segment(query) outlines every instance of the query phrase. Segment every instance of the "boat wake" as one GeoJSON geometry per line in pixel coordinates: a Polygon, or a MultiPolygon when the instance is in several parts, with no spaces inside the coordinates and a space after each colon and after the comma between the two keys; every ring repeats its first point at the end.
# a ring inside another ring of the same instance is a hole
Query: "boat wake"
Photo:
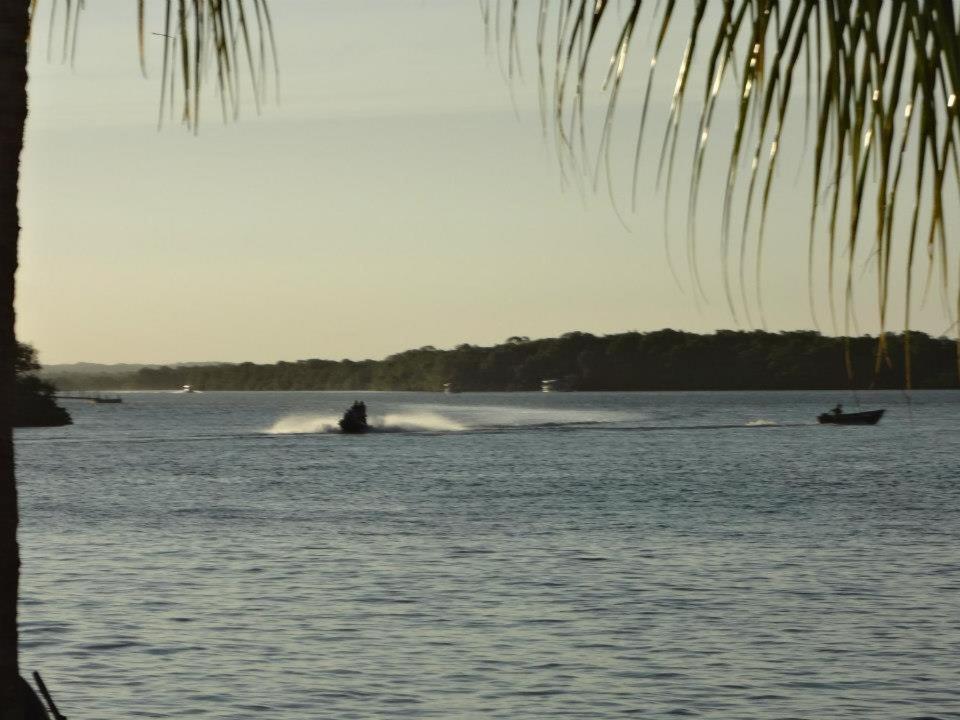
{"type": "Polygon", "coordinates": [[[375,417],[371,423],[374,432],[461,432],[471,429],[461,423],[437,413],[427,412],[419,412],[415,413],[402,413],[388,414],[380,418],[375,417]]]}
{"type": "MultiPolygon", "coordinates": [[[[472,429],[456,421],[436,413],[426,412],[416,412],[414,413],[392,413],[380,417],[372,416],[369,422],[371,432],[461,432],[472,429]]],[[[338,423],[340,415],[292,415],[280,419],[267,429],[265,433],[275,435],[296,434],[341,433],[338,423]]]]}
{"type": "MultiPolygon", "coordinates": [[[[614,412],[587,410],[548,410],[529,408],[454,406],[456,407],[402,408],[381,415],[371,414],[369,420],[370,432],[379,433],[494,433],[520,430],[583,429],[640,420],[642,416],[614,412]]],[[[341,433],[338,423],[342,415],[326,414],[301,414],[283,416],[263,432],[273,435],[341,433]]]]}
{"type": "MultiPolygon", "coordinates": [[[[381,416],[371,416],[369,421],[371,433],[462,433],[466,432],[493,433],[521,430],[583,429],[605,425],[604,421],[590,418],[579,419],[571,418],[548,421],[538,417],[527,417],[509,418],[512,422],[504,422],[504,417],[475,417],[469,420],[458,420],[437,412],[419,411],[387,413],[381,416]]],[[[282,417],[263,432],[272,435],[341,433],[339,422],[340,416],[331,414],[316,415],[299,414],[282,417]]]]}
{"type": "MultiPolygon", "coordinates": [[[[522,431],[579,431],[588,430],[620,432],[684,431],[732,429],[787,428],[809,423],[783,423],[763,418],[737,423],[707,423],[692,425],[675,423],[651,424],[649,417],[631,416],[615,413],[570,412],[548,415],[538,412],[519,412],[497,413],[474,409],[473,417],[466,419],[455,419],[445,414],[429,410],[387,413],[381,416],[370,416],[370,433],[411,433],[434,434],[459,433],[500,433],[522,431]]],[[[263,432],[269,435],[322,434],[340,434],[339,420],[341,416],[332,414],[294,414],[281,418],[263,432]]]]}

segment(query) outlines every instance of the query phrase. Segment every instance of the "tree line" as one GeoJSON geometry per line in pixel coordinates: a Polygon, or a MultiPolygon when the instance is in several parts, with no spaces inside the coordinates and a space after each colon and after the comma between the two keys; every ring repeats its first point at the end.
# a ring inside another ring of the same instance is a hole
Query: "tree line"
{"type": "MultiPolygon", "coordinates": [[[[830,337],[811,331],[773,332],[724,330],[711,334],[698,334],[667,329],[654,332],[631,332],[601,336],[574,331],[557,338],[535,339],[512,337],[500,344],[488,347],[465,344],[446,351],[429,346],[394,354],[382,360],[335,360],[311,359],[271,364],[250,363],[143,368],[133,372],[94,374],[59,374],[47,376],[62,390],[169,390],[188,384],[201,390],[391,390],[438,391],[448,384],[457,391],[529,391],[539,389],[544,379],[554,379],[558,389],[576,391],[711,390],[782,390],[793,389],[902,388],[906,385],[904,335],[886,335],[886,350],[880,353],[877,338],[866,336],[850,338],[830,337]]],[[[910,379],[913,388],[958,388],[957,346],[954,341],[914,332],[909,335],[910,379]]]]}

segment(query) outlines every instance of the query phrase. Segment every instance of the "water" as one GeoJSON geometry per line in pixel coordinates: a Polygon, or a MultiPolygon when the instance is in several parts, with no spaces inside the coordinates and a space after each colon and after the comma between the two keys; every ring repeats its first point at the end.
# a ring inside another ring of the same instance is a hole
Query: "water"
{"type": "Polygon", "coordinates": [[[701,716],[712,718],[960,718],[960,392],[917,392],[909,406],[900,393],[863,393],[863,408],[889,408],[879,427],[817,427],[812,418],[838,399],[829,393],[475,394],[354,393],[129,393],[121,406],[73,404],[75,427],[17,432],[23,520],[22,645],[24,671],[40,668],[70,720],[146,717],[235,718],[587,718],[701,716]],[[340,411],[362,397],[381,432],[359,437],[328,433],[340,411]]]}

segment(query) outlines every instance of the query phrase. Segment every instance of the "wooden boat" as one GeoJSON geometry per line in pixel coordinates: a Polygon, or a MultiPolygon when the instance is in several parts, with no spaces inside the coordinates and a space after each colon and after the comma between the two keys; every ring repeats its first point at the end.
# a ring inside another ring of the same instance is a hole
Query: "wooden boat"
{"type": "Polygon", "coordinates": [[[338,424],[342,432],[350,434],[360,434],[368,432],[370,428],[367,421],[365,402],[357,401],[346,411],[338,424]]]}
{"type": "Polygon", "coordinates": [[[824,424],[855,425],[873,425],[878,423],[885,411],[884,409],[854,413],[842,413],[830,412],[819,415],[817,419],[819,423],[824,424]]]}

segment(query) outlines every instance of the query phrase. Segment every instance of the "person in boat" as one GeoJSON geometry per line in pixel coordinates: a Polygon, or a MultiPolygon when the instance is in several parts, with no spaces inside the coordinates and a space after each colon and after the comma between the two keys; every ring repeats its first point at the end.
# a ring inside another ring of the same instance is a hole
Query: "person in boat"
{"type": "Polygon", "coordinates": [[[831,411],[831,412],[834,416],[838,416],[843,414],[843,407],[841,403],[838,403],[831,411]]]}
{"type": "Polygon", "coordinates": [[[355,401],[351,407],[346,411],[339,423],[341,429],[346,432],[366,432],[368,427],[365,402],[359,401],[355,401]]]}

